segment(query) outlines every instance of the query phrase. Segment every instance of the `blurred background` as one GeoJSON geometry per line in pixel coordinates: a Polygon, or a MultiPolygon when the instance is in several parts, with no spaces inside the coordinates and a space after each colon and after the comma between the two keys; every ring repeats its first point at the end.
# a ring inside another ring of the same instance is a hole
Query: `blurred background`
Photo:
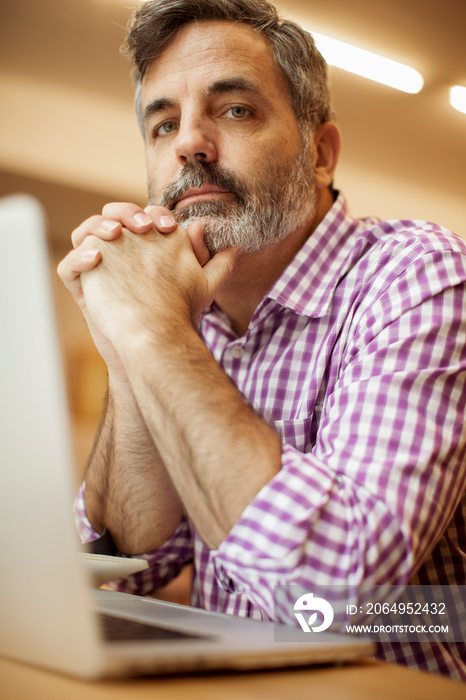
{"type": "MultiPolygon", "coordinates": [[[[133,112],[133,92],[127,62],[119,53],[128,18],[137,3],[132,0],[1,0],[0,38],[0,195],[27,191],[40,199],[48,216],[52,269],[68,250],[71,231],[86,217],[99,212],[106,201],[125,200],[145,205],[145,174],[142,142],[133,112]]],[[[426,83],[419,94],[407,94],[335,68],[331,76],[337,119],[343,134],[343,150],[335,184],[347,195],[353,215],[432,219],[466,236],[466,204],[464,194],[466,155],[466,116],[449,106],[449,87],[466,84],[466,0],[331,0],[280,0],[277,4],[287,16],[304,21],[307,27],[412,66],[422,74],[426,83]]],[[[89,338],[79,313],[54,274],[60,327],[64,347],[73,412],[78,476],[82,472],[98,421],[105,384],[105,369],[89,338]]]]}

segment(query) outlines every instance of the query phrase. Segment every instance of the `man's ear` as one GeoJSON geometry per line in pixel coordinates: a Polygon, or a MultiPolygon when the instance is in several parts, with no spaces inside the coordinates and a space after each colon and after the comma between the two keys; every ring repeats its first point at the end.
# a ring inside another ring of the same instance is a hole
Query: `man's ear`
{"type": "Polygon", "coordinates": [[[313,140],[316,158],[314,172],[316,186],[318,190],[326,189],[332,182],[340,151],[341,139],[339,128],[333,121],[325,122],[318,126],[314,133],[313,140]]]}

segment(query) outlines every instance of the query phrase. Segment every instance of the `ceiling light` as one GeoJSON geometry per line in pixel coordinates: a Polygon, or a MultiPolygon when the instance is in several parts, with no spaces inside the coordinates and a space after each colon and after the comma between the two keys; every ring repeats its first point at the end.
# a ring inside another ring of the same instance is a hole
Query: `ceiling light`
{"type": "Polygon", "coordinates": [[[454,86],[450,88],[450,104],[457,110],[463,113],[466,113],[466,87],[460,86],[454,86]]]}
{"type": "Polygon", "coordinates": [[[358,48],[349,44],[309,30],[312,34],[319,50],[327,62],[329,64],[402,91],[413,94],[417,93],[422,89],[424,82],[419,72],[410,67],[366,50],[358,48]]]}

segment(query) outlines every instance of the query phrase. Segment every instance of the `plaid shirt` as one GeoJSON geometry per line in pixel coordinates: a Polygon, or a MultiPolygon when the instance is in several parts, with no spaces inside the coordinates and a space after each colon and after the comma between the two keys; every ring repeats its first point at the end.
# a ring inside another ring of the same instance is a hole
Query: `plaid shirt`
{"type": "MultiPolygon", "coordinates": [[[[191,604],[210,610],[261,619],[274,619],[274,584],[326,585],[466,583],[466,498],[465,416],[466,378],[466,244],[443,228],[420,221],[355,220],[349,216],[344,198],[340,194],[330,211],[261,301],[244,336],[237,338],[227,318],[214,303],[202,316],[200,329],[208,349],[259,415],[274,427],[283,439],[282,469],[255,497],[217,550],[210,552],[190,522],[183,521],[171,538],[157,550],[145,555],[151,568],[113,585],[120,590],[145,595],[172,579],[188,561],[195,561],[191,604]]],[[[379,649],[379,657],[466,679],[466,645],[385,643],[379,649]]],[[[85,514],[82,487],[74,505],[83,542],[98,538],[85,514]]]]}

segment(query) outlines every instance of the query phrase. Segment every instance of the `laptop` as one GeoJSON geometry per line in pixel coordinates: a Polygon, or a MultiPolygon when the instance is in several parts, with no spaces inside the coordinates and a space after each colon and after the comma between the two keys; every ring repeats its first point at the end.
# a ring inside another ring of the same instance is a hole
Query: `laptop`
{"type": "Polygon", "coordinates": [[[0,654],[27,663],[90,679],[148,674],[165,674],[223,669],[250,669],[287,667],[346,661],[374,653],[371,642],[337,635],[314,635],[310,641],[275,642],[275,624],[204,611],[194,608],[97,588],[87,562],[83,560],[72,514],[75,483],[69,413],[52,296],[50,259],[48,254],[44,215],[40,203],[26,195],[16,195],[0,200],[0,337],[0,475],[0,654]],[[117,633],[107,631],[108,623],[117,627],[117,633]]]}

